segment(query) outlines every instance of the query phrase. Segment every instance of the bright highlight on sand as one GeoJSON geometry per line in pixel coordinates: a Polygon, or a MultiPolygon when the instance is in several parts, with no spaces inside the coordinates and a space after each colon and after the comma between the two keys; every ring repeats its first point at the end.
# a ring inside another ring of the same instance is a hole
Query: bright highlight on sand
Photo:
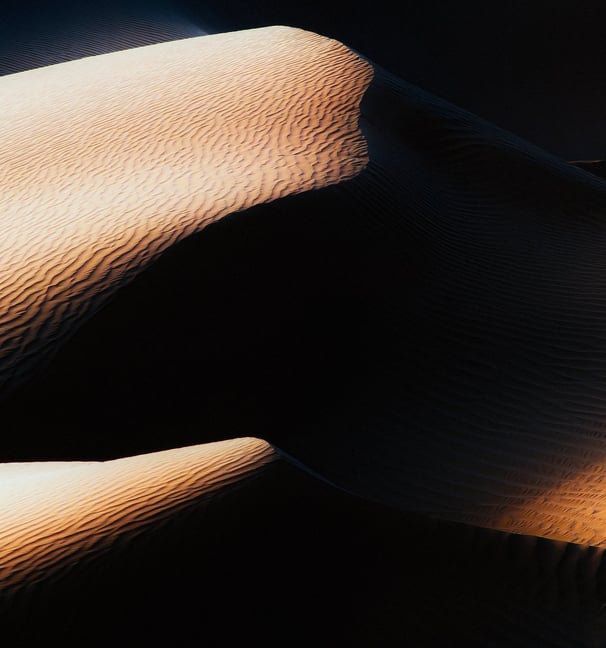
{"type": "Polygon", "coordinates": [[[204,500],[253,475],[274,459],[274,452],[270,445],[258,439],[243,438],[120,459],[107,462],[62,463],[0,464],[0,590],[3,597],[11,596],[33,584],[50,579],[76,563],[96,556],[110,548],[117,541],[124,541],[171,518],[188,507],[199,506],[204,500]]]}
{"type": "Polygon", "coordinates": [[[367,163],[366,145],[358,128],[359,102],[372,76],[372,68],[340,43],[311,33],[283,26],[176,41],[88,58],[0,78],[0,325],[0,390],[24,380],[35,365],[111,295],[173,243],[225,215],[276,198],[336,183],[356,175],[367,163]]]}

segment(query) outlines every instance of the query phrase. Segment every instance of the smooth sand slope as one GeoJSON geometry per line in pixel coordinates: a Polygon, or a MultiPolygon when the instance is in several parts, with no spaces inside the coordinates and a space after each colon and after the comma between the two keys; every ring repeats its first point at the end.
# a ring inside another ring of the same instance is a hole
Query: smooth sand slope
{"type": "Polygon", "coordinates": [[[0,78],[0,170],[0,390],[16,384],[116,290],[130,280],[170,245],[226,214],[290,194],[324,186],[355,176],[367,163],[365,143],[357,127],[360,99],[371,77],[371,68],[339,43],[300,30],[279,27],[171,42],[89,58],[0,78]]]}
{"type": "Polygon", "coordinates": [[[46,465],[42,463],[0,465],[0,592],[4,612],[12,606],[28,605],[29,589],[55,583],[76,565],[85,563],[143,533],[148,533],[189,508],[198,507],[207,499],[254,474],[272,460],[273,452],[268,444],[259,440],[245,438],[126,458],[105,463],[69,463],[46,465]]]}

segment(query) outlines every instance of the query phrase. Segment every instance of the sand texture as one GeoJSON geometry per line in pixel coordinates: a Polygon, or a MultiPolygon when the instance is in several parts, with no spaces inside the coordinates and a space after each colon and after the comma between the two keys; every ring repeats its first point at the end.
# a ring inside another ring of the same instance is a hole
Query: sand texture
{"type": "MultiPolygon", "coordinates": [[[[104,464],[107,475],[99,470],[75,471],[94,479],[99,491],[110,480],[96,506],[90,506],[88,479],[80,495],[83,514],[75,536],[81,540],[79,561],[55,550],[56,563],[48,576],[35,581],[33,572],[16,597],[4,597],[0,615],[4,639],[15,645],[37,645],[53,636],[67,645],[105,646],[111,643],[159,645],[236,645],[258,640],[267,645],[279,645],[296,630],[297,641],[352,645],[390,644],[422,646],[449,645],[545,646],[598,645],[605,635],[599,612],[605,600],[603,550],[442,522],[399,512],[350,496],[319,481],[257,440],[241,440],[164,453],[162,458],[151,455],[104,464]],[[150,502],[132,499],[124,481],[141,481],[141,470],[149,471],[150,502]],[[180,470],[194,459],[200,487],[180,470]],[[94,521],[91,512],[101,508],[108,513],[100,525],[94,521]],[[117,510],[124,511],[124,526],[110,524],[117,510]],[[239,487],[226,489],[224,481],[234,478],[239,487]],[[131,501],[141,505],[136,515],[131,501]],[[111,542],[105,533],[112,525],[111,542]]],[[[59,500],[53,499],[46,515],[35,516],[30,534],[40,545],[59,500]]],[[[62,478],[68,493],[83,480],[62,478]]]]}
{"type": "Polygon", "coordinates": [[[268,440],[342,488],[390,505],[445,519],[570,542],[604,546],[606,535],[604,498],[606,330],[604,254],[606,195],[604,181],[378,69],[361,105],[360,126],[367,141],[370,160],[365,170],[351,180],[253,207],[175,246],[120,294],[65,347],[41,384],[4,403],[5,459],[112,457],[225,438],[237,430],[268,440]],[[116,419],[130,431],[127,436],[114,427],[116,419]]]}
{"type": "Polygon", "coordinates": [[[226,214],[292,193],[325,186],[352,177],[366,165],[366,149],[357,125],[360,99],[372,75],[371,68],[340,44],[296,29],[275,28],[189,39],[87,58],[0,78],[0,144],[0,390],[25,378],[30,370],[111,295],[172,244],[226,214]]]}
{"type": "Polygon", "coordinates": [[[482,0],[463,0],[459,2],[402,0],[398,4],[388,0],[375,0],[371,6],[359,0],[333,0],[328,7],[319,10],[312,0],[284,4],[273,0],[182,0],[190,9],[187,19],[204,28],[223,31],[267,24],[289,24],[332,37],[343,42],[403,79],[519,135],[539,146],[566,159],[588,159],[604,157],[606,149],[606,130],[603,125],[606,108],[602,64],[606,56],[606,41],[601,36],[606,19],[606,6],[599,0],[587,0],[582,4],[567,0],[538,0],[532,4],[524,0],[510,0],[488,4],[482,0]]]}
{"type": "MultiPolygon", "coordinates": [[[[565,102],[533,133],[551,149],[575,151],[562,159],[384,69],[370,60],[380,36],[351,32],[353,40],[370,46],[360,55],[335,40],[293,27],[228,30],[283,11],[275,3],[129,1],[88,8],[63,0],[53,21],[36,28],[22,21],[0,48],[0,116],[0,462],[0,634],[7,645],[36,646],[56,640],[66,645],[286,645],[293,637],[307,645],[500,646],[605,646],[606,640],[606,186],[600,152],[582,150],[597,104],[577,130],[552,127],[565,102]],[[199,37],[221,24],[226,33],[199,37]]],[[[542,107],[516,102],[513,90],[506,107],[523,135],[542,107]]],[[[392,62],[398,70],[411,48],[421,53],[409,70],[426,70],[426,45],[408,39],[392,62]]],[[[381,33],[425,23],[422,13],[381,33]]],[[[451,25],[460,24],[476,0],[466,0],[451,25]]],[[[317,12],[335,28],[342,15],[317,12]]],[[[23,14],[14,3],[6,19],[23,14]]]]}
{"type": "Polygon", "coordinates": [[[267,443],[254,439],[236,439],[227,441],[126,458],[104,463],[66,464],[49,469],[43,464],[33,463],[21,466],[19,471],[7,476],[0,472],[0,588],[3,606],[15,605],[13,598],[18,595],[27,599],[28,589],[44,581],[55,582],[77,564],[96,558],[114,545],[128,543],[129,539],[156,528],[185,509],[199,506],[207,499],[254,474],[272,460],[273,451],[267,443]]]}

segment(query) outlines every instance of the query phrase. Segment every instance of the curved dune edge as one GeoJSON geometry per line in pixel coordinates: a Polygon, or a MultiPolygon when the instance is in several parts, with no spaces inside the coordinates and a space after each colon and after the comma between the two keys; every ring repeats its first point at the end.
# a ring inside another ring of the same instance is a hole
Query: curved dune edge
{"type": "MultiPolygon", "coordinates": [[[[29,473],[15,490],[38,491],[47,507],[32,526],[31,536],[48,541],[50,547],[67,542],[66,553],[57,550],[46,572],[21,572],[22,588],[0,582],[0,613],[4,639],[36,645],[43,639],[60,636],[64,645],[108,645],[112,637],[134,634],[152,644],[189,639],[184,644],[212,643],[217,634],[222,644],[272,635],[283,639],[285,631],[302,623],[299,633],[334,638],[335,646],[365,639],[372,646],[381,638],[407,638],[407,644],[437,646],[443,639],[506,645],[552,639],[550,645],[565,646],[581,634],[606,636],[599,623],[604,597],[604,550],[470,527],[400,512],[348,495],[316,478],[305,469],[257,439],[236,440],[67,469],[62,476],[45,479],[35,464],[21,466],[29,473]],[[49,521],[74,517],[74,524],[59,529],[49,521]],[[239,487],[226,489],[223,483],[233,478],[239,487]],[[120,511],[127,511],[119,526],[113,523],[120,511]],[[146,484],[144,495],[131,483],[146,484]],[[76,537],[81,549],[73,551],[76,537]],[[93,489],[101,498],[89,497],[93,489]]],[[[26,542],[21,549],[19,565],[38,560],[41,552],[37,543],[26,542]]],[[[21,507],[18,495],[8,509],[21,507]]],[[[7,563],[15,568],[13,553],[7,563]]]]}
{"type": "Polygon", "coordinates": [[[606,436],[603,425],[605,413],[606,323],[603,250],[606,243],[606,191],[602,182],[526,142],[377,68],[361,107],[361,125],[370,150],[369,168],[347,186],[355,200],[364,200],[366,212],[400,244],[391,265],[406,267],[405,284],[385,278],[380,329],[393,347],[377,345],[389,359],[373,376],[384,392],[377,391],[374,411],[369,411],[372,440],[348,435],[349,464],[309,453],[302,458],[343,488],[385,503],[440,518],[502,531],[606,548],[606,436]],[[371,203],[381,199],[382,213],[371,203]]]}
{"type": "Polygon", "coordinates": [[[224,215],[290,194],[330,185],[355,176],[367,163],[366,145],[358,128],[359,102],[372,76],[372,67],[336,41],[293,28],[275,27],[181,40],[87,58],[0,78],[0,177],[0,388],[23,381],[35,365],[111,295],[170,245],[224,215]]]}
{"type": "Polygon", "coordinates": [[[122,542],[162,523],[179,512],[194,506],[257,473],[274,459],[274,451],[268,443],[254,438],[241,438],[97,463],[54,464],[50,469],[39,463],[21,464],[6,478],[0,470],[0,590],[4,599],[12,597],[16,592],[42,581],[53,580],[59,574],[85,559],[93,558],[107,550],[116,542],[122,542]]]}

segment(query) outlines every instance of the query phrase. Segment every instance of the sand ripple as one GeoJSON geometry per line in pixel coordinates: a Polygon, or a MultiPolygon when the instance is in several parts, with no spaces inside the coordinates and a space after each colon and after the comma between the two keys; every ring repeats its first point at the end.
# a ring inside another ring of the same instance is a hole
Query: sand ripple
{"type": "Polygon", "coordinates": [[[357,174],[367,164],[366,147],[357,125],[359,101],[372,75],[371,67],[338,42],[299,30],[277,27],[176,41],[79,60],[0,78],[0,177],[0,389],[20,381],[106,299],[172,244],[226,214],[266,201],[342,181],[357,174]]]}
{"type": "Polygon", "coordinates": [[[2,485],[0,493],[0,589],[4,605],[18,592],[42,581],[55,580],[77,563],[98,556],[118,542],[124,542],[146,530],[153,529],[185,509],[199,506],[203,501],[254,474],[272,460],[273,450],[266,442],[249,438],[244,438],[126,458],[103,463],[55,463],[48,467],[43,463],[17,464],[13,472],[10,464],[1,467],[2,485]]]}

